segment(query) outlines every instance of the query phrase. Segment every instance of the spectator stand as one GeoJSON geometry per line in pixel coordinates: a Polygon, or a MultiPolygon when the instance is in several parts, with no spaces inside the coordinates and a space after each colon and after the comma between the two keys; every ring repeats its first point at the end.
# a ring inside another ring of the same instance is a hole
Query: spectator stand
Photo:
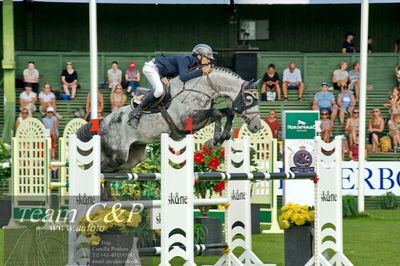
{"type": "Polygon", "coordinates": [[[14,138],[12,138],[12,174],[10,191],[12,195],[12,216],[9,225],[11,227],[18,227],[17,221],[22,221],[26,218],[42,218],[46,209],[50,207],[49,197],[50,193],[48,186],[51,180],[49,165],[51,153],[51,140],[49,136],[46,136],[46,131],[44,126],[38,119],[32,118],[27,118],[19,127],[14,138]]]}
{"type": "MultiPolygon", "coordinates": [[[[257,171],[277,172],[277,139],[273,139],[271,129],[265,121],[261,120],[262,128],[261,130],[254,134],[249,131],[246,124],[243,124],[239,132],[238,138],[241,139],[245,136],[250,136],[250,147],[256,152],[255,159],[257,171]]],[[[252,204],[264,205],[269,205],[268,209],[264,207],[261,210],[270,212],[270,229],[261,231],[264,233],[283,233],[279,226],[277,219],[277,194],[276,181],[272,180],[268,181],[263,180],[252,183],[252,193],[251,200],[252,204]]]]}
{"type": "MultiPolygon", "coordinates": [[[[87,123],[85,120],[78,118],[73,119],[65,126],[62,137],[60,137],[58,142],[59,158],[59,162],[68,162],[69,135],[75,134],[80,127],[87,123]]],[[[68,187],[60,187],[60,198],[59,196],[60,202],[59,201],[60,207],[68,206],[67,195],[68,197],[68,187]]],[[[58,181],[64,183],[68,183],[68,167],[59,167],[58,170],[58,181]]]]}

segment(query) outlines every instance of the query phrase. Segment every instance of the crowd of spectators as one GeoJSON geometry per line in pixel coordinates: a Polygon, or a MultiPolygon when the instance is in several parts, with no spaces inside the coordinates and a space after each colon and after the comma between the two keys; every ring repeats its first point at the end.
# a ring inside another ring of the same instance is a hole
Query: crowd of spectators
{"type": "MultiPolygon", "coordinates": [[[[52,158],[55,155],[56,145],[59,132],[58,127],[58,120],[63,117],[57,111],[57,101],[76,101],[76,97],[77,91],[80,87],[78,81],[78,74],[73,65],[72,61],[69,60],[65,62],[65,68],[61,71],[59,87],[53,89],[49,82],[44,82],[40,90],[40,72],[36,67],[35,62],[28,62],[27,67],[23,72],[24,91],[20,93],[19,98],[20,113],[16,120],[16,128],[18,128],[22,121],[32,116],[35,112],[39,111],[43,116],[42,121],[52,140],[52,158]],[[61,89],[63,92],[62,96],[60,93],[61,89]]],[[[134,97],[140,81],[140,73],[136,66],[136,62],[130,62],[125,73],[125,80],[124,82],[122,72],[118,67],[118,62],[114,61],[111,64],[111,68],[107,70],[107,78],[105,82],[105,87],[110,89],[110,96],[111,112],[115,112],[126,104],[128,98],[126,94],[134,97]]],[[[90,93],[87,94],[86,101],[86,109],[77,110],[74,114],[87,120],[90,116],[90,93]]],[[[98,118],[104,118],[104,99],[103,94],[98,91],[98,118]]]]}
{"type": "MultiPolygon", "coordinates": [[[[356,107],[359,101],[360,81],[360,62],[354,62],[351,66],[351,70],[348,72],[348,64],[345,60],[338,64],[338,68],[332,72],[331,88],[327,82],[321,82],[320,91],[314,94],[312,105],[312,110],[320,111],[321,123],[321,136],[324,141],[328,142],[332,140],[335,127],[343,128],[345,133],[344,137],[345,141],[344,150],[349,151],[349,156],[351,159],[358,158],[358,137],[359,109],[356,107]],[[335,125],[335,119],[339,117],[339,125],[335,125]],[[335,91],[336,97],[332,91],[335,91]]],[[[388,102],[383,105],[389,109],[389,117],[382,117],[380,108],[375,108],[367,112],[371,117],[368,122],[369,141],[368,152],[391,151],[400,152],[400,65],[396,65],[394,75],[396,84],[392,91],[388,102]],[[391,142],[388,149],[384,147],[387,141],[391,142]]],[[[270,63],[262,79],[262,84],[260,94],[261,101],[270,101],[281,100],[281,91],[283,94],[283,100],[287,102],[288,96],[288,90],[298,90],[298,101],[302,101],[304,89],[304,85],[301,74],[301,70],[296,67],[296,62],[292,61],[282,74],[282,80],[281,82],[274,64],[270,63]]],[[[354,43],[355,34],[350,32],[345,35],[345,39],[342,45],[341,53],[355,53],[356,49],[354,43]]],[[[264,119],[268,124],[275,119],[270,117],[276,117],[276,110],[271,110],[269,117],[264,119]]],[[[373,47],[372,46],[373,40],[371,36],[368,37],[368,52],[373,53],[373,47]]],[[[400,39],[395,42],[394,49],[395,53],[400,52],[400,39]]],[[[368,85],[369,89],[373,86],[368,85]]]]}

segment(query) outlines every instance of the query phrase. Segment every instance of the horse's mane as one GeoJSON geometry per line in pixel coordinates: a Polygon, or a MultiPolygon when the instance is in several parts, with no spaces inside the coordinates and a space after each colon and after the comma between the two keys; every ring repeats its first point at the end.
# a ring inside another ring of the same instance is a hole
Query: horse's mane
{"type": "Polygon", "coordinates": [[[240,76],[236,73],[230,69],[229,68],[221,67],[220,67],[216,66],[218,67],[213,67],[213,71],[214,70],[225,72],[232,75],[233,76],[237,78],[242,79],[241,76],[240,76]]]}

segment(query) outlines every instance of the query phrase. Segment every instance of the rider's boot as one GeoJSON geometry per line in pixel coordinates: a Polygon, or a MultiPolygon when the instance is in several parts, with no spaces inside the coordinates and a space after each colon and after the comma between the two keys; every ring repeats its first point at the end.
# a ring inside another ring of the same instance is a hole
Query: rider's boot
{"type": "Polygon", "coordinates": [[[149,106],[156,98],[154,95],[154,91],[152,91],[148,93],[141,102],[133,111],[129,113],[129,116],[128,125],[130,125],[134,128],[136,129],[138,126],[140,118],[142,114],[143,109],[149,106]]]}

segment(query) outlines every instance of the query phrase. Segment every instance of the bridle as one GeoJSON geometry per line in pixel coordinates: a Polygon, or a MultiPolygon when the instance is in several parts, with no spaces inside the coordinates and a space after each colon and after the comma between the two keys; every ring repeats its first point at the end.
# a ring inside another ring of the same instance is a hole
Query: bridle
{"type": "Polygon", "coordinates": [[[232,104],[232,110],[236,112],[238,116],[243,118],[246,124],[249,124],[256,116],[249,118],[248,115],[255,114],[260,114],[260,112],[258,111],[252,111],[250,112],[246,110],[250,109],[255,106],[258,105],[258,99],[255,95],[256,91],[256,89],[251,89],[247,88],[249,84],[252,84],[249,82],[245,81],[242,85],[241,89],[238,95],[235,99],[232,104]],[[244,103],[247,101],[251,102],[247,105],[244,103]]]}

